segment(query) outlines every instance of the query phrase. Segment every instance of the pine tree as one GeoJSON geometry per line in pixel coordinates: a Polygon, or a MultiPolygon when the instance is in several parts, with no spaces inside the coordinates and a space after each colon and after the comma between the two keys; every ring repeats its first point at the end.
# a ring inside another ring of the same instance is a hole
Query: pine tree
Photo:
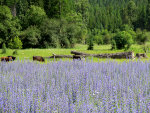
{"type": "Polygon", "coordinates": [[[130,23],[128,24],[132,25],[134,21],[135,22],[137,18],[137,8],[135,2],[132,0],[130,0],[127,6],[127,11],[129,19],[129,21],[130,23]]]}
{"type": "Polygon", "coordinates": [[[147,17],[146,15],[147,19],[147,27],[146,27],[149,31],[150,29],[150,25],[149,27],[150,23],[150,0],[149,0],[149,4],[147,6],[147,11],[146,9],[147,17]]]}
{"type": "Polygon", "coordinates": [[[93,49],[94,44],[93,40],[94,38],[92,34],[90,33],[89,35],[88,46],[87,50],[93,50],[94,48],[93,49]]]}

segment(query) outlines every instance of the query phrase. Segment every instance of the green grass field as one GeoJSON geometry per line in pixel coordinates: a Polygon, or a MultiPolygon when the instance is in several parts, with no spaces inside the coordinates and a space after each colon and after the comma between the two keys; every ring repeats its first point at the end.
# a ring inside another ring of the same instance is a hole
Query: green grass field
{"type": "MultiPolygon", "coordinates": [[[[41,56],[45,57],[52,56],[53,53],[57,55],[71,55],[71,51],[74,50],[86,53],[94,54],[111,53],[124,52],[124,50],[111,50],[111,45],[94,45],[94,50],[87,50],[87,45],[76,44],[75,48],[66,49],[62,48],[58,48],[44,49],[22,49],[18,50],[18,55],[14,55],[12,54],[14,50],[10,49],[7,49],[7,53],[5,54],[1,54],[1,50],[2,51],[0,48],[0,57],[5,56],[11,55],[16,56],[18,60],[32,60],[32,57],[35,56],[41,56]]],[[[132,45],[130,49],[127,51],[132,51],[136,54],[137,53],[144,53],[143,48],[142,50],[142,45],[132,45]]],[[[100,61],[109,60],[107,59],[102,59],[87,57],[89,58],[85,58],[90,60],[91,60],[91,59],[95,61],[100,61]]],[[[125,59],[115,59],[118,61],[123,61],[127,59],[125,59]]],[[[54,60],[54,59],[50,59],[46,59],[46,62],[54,60]]],[[[147,56],[150,57],[150,53],[148,51],[147,56]]],[[[56,60],[61,60],[59,59],[55,59],[56,60]]],[[[65,60],[67,59],[62,59],[65,60]]]]}

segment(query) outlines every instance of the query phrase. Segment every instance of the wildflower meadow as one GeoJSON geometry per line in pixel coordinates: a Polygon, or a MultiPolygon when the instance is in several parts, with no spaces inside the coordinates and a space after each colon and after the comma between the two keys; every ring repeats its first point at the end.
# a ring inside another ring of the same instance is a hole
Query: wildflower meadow
{"type": "Polygon", "coordinates": [[[150,61],[131,61],[125,62],[107,61],[103,62],[83,61],[54,61],[46,63],[40,63],[28,61],[17,61],[8,63],[4,62],[0,62],[0,113],[150,113],[150,61]]]}

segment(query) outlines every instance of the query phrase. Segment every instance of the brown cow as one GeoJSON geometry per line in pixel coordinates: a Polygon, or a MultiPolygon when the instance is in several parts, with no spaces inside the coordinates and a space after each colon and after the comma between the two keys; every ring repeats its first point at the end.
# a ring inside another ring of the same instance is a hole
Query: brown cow
{"type": "Polygon", "coordinates": [[[8,56],[6,57],[11,57],[13,61],[17,58],[13,56],[8,56]]]}
{"type": "Polygon", "coordinates": [[[33,61],[36,61],[45,62],[44,58],[41,56],[33,56],[33,61]]]}
{"type": "Polygon", "coordinates": [[[7,62],[12,61],[12,57],[1,57],[1,61],[6,61],[7,62]]]}

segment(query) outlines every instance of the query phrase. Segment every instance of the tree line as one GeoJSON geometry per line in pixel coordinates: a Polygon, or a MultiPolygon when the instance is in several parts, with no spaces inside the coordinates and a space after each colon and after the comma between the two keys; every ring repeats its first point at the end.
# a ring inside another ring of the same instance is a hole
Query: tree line
{"type": "Polygon", "coordinates": [[[145,43],[148,39],[148,32],[146,32],[150,30],[150,0],[0,0],[0,47],[2,47],[2,44],[5,43],[7,47],[15,49],[18,48],[47,48],[52,47],[56,48],[59,47],[68,48],[72,48],[76,43],[80,43],[92,45],[92,41],[98,44],[112,44],[112,48],[129,48],[132,43],[145,43]],[[124,43],[125,43],[123,47],[121,47],[122,44],[119,45],[117,41],[115,41],[119,39],[124,43]]]}

